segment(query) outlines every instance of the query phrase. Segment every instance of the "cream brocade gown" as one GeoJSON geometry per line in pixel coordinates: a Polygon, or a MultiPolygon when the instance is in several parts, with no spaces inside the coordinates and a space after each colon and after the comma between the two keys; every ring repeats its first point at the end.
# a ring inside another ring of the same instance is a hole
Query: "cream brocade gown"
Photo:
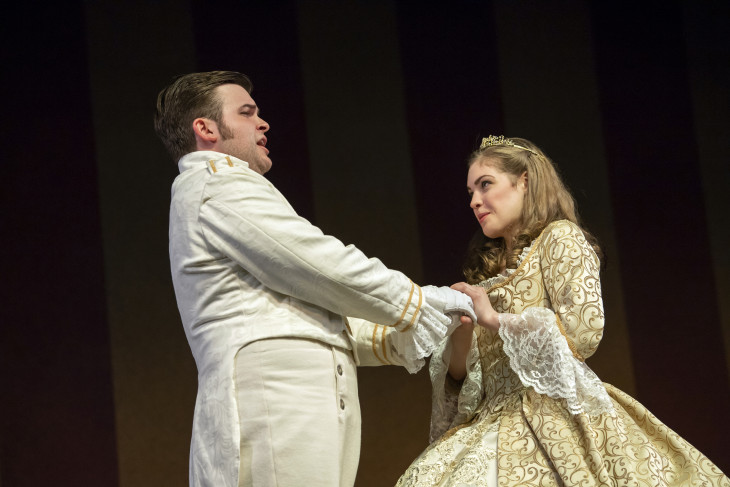
{"type": "Polygon", "coordinates": [[[522,253],[517,268],[483,282],[495,311],[502,313],[499,333],[477,327],[467,363],[467,376],[460,388],[448,385],[446,377],[450,346],[448,340],[433,354],[430,370],[433,385],[432,442],[399,479],[396,487],[473,486],[644,486],[730,486],[730,480],[705,456],[662,423],[634,399],[609,384],[603,384],[583,361],[595,352],[602,335],[604,319],[600,287],[598,259],[579,228],[566,220],[551,223],[522,253]]]}

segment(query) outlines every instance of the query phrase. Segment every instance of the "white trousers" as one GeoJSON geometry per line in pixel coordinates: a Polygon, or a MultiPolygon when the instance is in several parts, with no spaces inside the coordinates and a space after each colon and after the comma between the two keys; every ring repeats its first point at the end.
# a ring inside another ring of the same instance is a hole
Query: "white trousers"
{"type": "Polygon", "coordinates": [[[288,486],[337,487],[354,485],[360,450],[361,420],[357,386],[356,366],[351,352],[313,340],[292,338],[273,338],[254,342],[242,348],[236,355],[236,391],[241,435],[239,487],[288,486]]]}

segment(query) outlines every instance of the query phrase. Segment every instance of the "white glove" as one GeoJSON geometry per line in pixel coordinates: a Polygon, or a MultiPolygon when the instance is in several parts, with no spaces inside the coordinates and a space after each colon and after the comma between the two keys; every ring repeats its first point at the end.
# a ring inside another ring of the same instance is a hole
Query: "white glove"
{"type": "Polygon", "coordinates": [[[446,336],[449,336],[457,327],[461,325],[460,316],[465,315],[469,316],[476,325],[477,318],[473,308],[473,303],[470,297],[463,293],[444,286],[440,287],[432,286],[422,286],[422,291],[426,300],[430,305],[451,318],[451,324],[446,336]]]}

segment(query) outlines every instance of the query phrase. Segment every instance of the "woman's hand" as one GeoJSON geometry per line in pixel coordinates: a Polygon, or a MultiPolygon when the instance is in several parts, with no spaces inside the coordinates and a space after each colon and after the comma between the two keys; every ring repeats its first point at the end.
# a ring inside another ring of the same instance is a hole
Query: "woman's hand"
{"type": "MultiPolygon", "coordinates": [[[[472,300],[477,318],[477,324],[495,331],[499,329],[499,314],[493,308],[484,288],[477,286],[470,285],[464,282],[452,284],[451,288],[468,295],[472,300]]],[[[473,330],[473,324],[471,318],[462,315],[461,319],[462,325],[454,333],[470,324],[473,330]]]]}

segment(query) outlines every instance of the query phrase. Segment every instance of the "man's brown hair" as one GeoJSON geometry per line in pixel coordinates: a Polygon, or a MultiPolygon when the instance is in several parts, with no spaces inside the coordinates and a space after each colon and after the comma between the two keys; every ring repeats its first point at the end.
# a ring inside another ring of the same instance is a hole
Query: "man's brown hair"
{"type": "Polygon", "coordinates": [[[196,143],[192,123],[197,118],[209,118],[224,129],[222,122],[222,102],[216,94],[216,87],[227,84],[235,84],[240,86],[250,93],[253,88],[251,81],[247,76],[241,73],[230,71],[213,71],[186,74],[175,78],[172,83],[160,91],[158,95],[154,120],[155,130],[175,162],[186,154],[196,150],[196,143]]]}

